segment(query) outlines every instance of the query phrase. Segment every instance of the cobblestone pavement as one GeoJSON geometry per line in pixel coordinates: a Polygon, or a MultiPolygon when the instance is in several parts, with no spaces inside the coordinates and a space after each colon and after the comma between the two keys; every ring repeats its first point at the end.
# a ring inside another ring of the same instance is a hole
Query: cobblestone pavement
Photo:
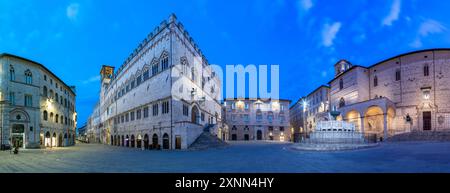
{"type": "Polygon", "coordinates": [[[93,144],[78,144],[73,147],[48,149],[44,150],[23,150],[17,155],[13,155],[8,152],[0,152],[0,172],[141,172],[257,172],[296,172],[425,172],[450,172],[450,142],[420,142],[386,143],[374,148],[339,152],[322,152],[300,151],[289,148],[292,144],[263,142],[234,142],[225,148],[196,151],[153,151],[93,144]]]}

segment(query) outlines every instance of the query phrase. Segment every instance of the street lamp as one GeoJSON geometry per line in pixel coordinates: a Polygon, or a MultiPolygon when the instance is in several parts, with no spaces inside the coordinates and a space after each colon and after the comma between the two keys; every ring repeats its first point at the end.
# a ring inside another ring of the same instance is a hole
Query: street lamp
{"type": "Polygon", "coordinates": [[[302,99],[303,115],[303,129],[305,134],[304,136],[306,140],[307,134],[307,129],[306,124],[307,120],[306,116],[307,106],[307,102],[306,98],[304,98],[302,99]]]}

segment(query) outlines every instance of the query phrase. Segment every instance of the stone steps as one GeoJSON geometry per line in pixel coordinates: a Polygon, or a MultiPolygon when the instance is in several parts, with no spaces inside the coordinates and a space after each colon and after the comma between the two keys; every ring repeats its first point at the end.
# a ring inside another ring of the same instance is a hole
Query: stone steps
{"type": "Polygon", "coordinates": [[[392,142],[411,141],[450,141],[450,131],[414,131],[412,132],[404,133],[393,136],[387,139],[388,142],[392,142]]]}
{"type": "Polygon", "coordinates": [[[210,134],[212,133],[204,131],[190,146],[189,149],[193,149],[196,150],[201,149],[216,148],[223,147],[227,145],[227,143],[226,143],[215,136],[214,136],[210,134]]]}

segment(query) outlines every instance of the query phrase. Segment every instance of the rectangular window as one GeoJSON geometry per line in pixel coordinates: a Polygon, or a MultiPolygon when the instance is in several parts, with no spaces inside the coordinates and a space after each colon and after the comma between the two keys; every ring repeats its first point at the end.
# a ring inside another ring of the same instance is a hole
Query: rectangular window
{"type": "Polygon", "coordinates": [[[149,72],[147,69],[143,74],[144,81],[145,81],[149,79],[149,72]]]}
{"type": "Polygon", "coordinates": [[[130,117],[131,121],[134,121],[135,119],[135,112],[130,112],[130,117]]]}
{"type": "Polygon", "coordinates": [[[141,76],[138,76],[136,80],[137,84],[136,82],[137,85],[135,86],[139,86],[140,85],[142,80],[141,76]]]}
{"type": "Polygon", "coordinates": [[[135,82],[134,79],[131,83],[131,88],[132,90],[135,86],[135,82]]]}
{"type": "Polygon", "coordinates": [[[126,113],[125,117],[125,121],[128,122],[129,122],[129,113],[126,113]]]}
{"type": "Polygon", "coordinates": [[[157,116],[158,114],[158,104],[153,104],[152,108],[153,114],[153,116],[157,116]]]}
{"type": "Polygon", "coordinates": [[[149,116],[149,112],[147,111],[149,111],[148,107],[144,107],[144,111],[143,109],[144,113],[144,118],[147,118],[149,116]]]}
{"type": "Polygon", "coordinates": [[[124,115],[121,115],[121,123],[124,123],[125,119],[124,115]]]}
{"type": "Polygon", "coordinates": [[[165,57],[165,58],[161,60],[162,71],[163,70],[164,70],[168,68],[168,57],[165,57]]]}
{"type": "Polygon", "coordinates": [[[152,76],[156,75],[158,73],[159,69],[159,68],[158,64],[154,64],[152,67],[152,76]]]}
{"type": "Polygon", "coordinates": [[[396,78],[395,79],[396,81],[400,81],[401,79],[401,71],[399,70],[397,70],[395,76],[396,78]]]}
{"type": "Polygon", "coordinates": [[[162,114],[166,114],[169,113],[169,102],[167,101],[163,102],[162,103],[162,114]]]}
{"type": "Polygon", "coordinates": [[[136,112],[136,119],[139,119],[137,120],[141,119],[141,109],[138,109],[136,112]]]}
{"type": "Polygon", "coordinates": [[[203,113],[201,113],[201,121],[204,121],[205,119],[205,114],[203,113]]]}
{"type": "Polygon", "coordinates": [[[189,116],[189,107],[187,105],[183,104],[183,115],[185,116],[189,116]]]}
{"type": "Polygon", "coordinates": [[[32,95],[25,95],[25,104],[23,104],[27,107],[32,107],[32,95]]]}
{"type": "Polygon", "coordinates": [[[16,105],[15,100],[15,93],[13,92],[11,92],[9,96],[9,100],[11,104],[12,105],[16,105]]]}

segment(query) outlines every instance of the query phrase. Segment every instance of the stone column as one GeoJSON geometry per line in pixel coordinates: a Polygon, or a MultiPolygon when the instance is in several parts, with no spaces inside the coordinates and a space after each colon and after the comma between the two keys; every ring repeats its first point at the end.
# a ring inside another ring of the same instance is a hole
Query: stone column
{"type": "Polygon", "coordinates": [[[360,119],[360,130],[364,137],[365,132],[364,129],[365,125],[364,124],[364,117],[361,116],[360,119]]]}
{"type": "Polygon", "coordinates": [[[387,139],[388,135],[387,120],[387,114],[384,114],[383,117],[383,123],[384,133],[384,137],[383,137],[385,141],[387,139]]]}

